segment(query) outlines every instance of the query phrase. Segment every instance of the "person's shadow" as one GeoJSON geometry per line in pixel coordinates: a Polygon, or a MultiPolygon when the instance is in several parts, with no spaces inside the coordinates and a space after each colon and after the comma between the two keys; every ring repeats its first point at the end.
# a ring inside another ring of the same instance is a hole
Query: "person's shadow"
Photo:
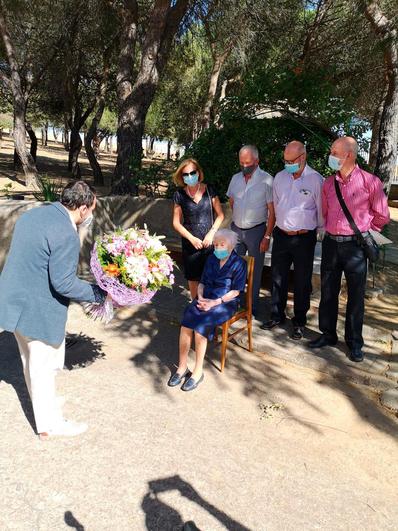
{"type": "Polygon", "coordinates": [[[76,519],[71,511],[66,511],[64,514],[64,520],[66,525],[76,530],[77,531],[85,531],[85,527],[76,519]]]}
{"type": "Polygon", "coordinates": [[[165,503],[159,498],[159,494],[167,491],[178,490],[182,496],[195,503],[204,509],[229,530],[234,531],[251,531],[247,527],[241,524],[203,498],[189,483],[183,480],[179,475],[157,480],[148,482],[148,490],[143,499],[141,506],[145,513],[146,526],[149,531],[199,531],[199,529],[193,521],[184,522],[180,514],[176,509],[165,503]]]}
{"type": "MultiPolygon", "coordinates": [[[[24,413],[33,430],[35,431],[34,413],[23,373],[22,363],[20,357],[17,344],[13,334],[3,331],[0,335],[0,382],[3,381],[9,384],[14,388],[24,413]]],[[[91,337],[81,334],[69,334],[66,339],[66,346],[65,363],[64,368],[71,370],[77,368],[84,367],[105,356],[102,350],[102,343],[91,337]]]]}

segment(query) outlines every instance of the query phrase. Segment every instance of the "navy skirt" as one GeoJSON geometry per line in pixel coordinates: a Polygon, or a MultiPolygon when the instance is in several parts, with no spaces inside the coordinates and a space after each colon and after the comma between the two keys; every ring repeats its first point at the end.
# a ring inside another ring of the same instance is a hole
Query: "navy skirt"
{"type": "Polygon", "coordinates": [[[191,329],[210,340],[212,340],[214,336],[216,326],[220,325],[232,317],[236,312],[238,308],[239,298],[218,305],[207,311],[199,310],[197,306],[198,302],[196,299],[189,304],[185,310],[182,318],[181,325],[191,329]]]}

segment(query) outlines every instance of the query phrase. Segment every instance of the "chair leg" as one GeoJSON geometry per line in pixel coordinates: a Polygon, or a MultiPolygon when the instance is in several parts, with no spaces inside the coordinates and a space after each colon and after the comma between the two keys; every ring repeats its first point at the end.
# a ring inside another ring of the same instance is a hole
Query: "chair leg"
{"type": "Polygon", "coordinates": [[[228,337],[228,332],[229,326],[228,322],[224,322],[222,326],[222,335],[221,356],[221,373],[223,370],[225,365],[226,357],[226,353],[228,337]]]}
{"type": "Polygon", "coordinates": [[[248,323],[247,327],[248,333],[248,341],[249,351],[251,352],[253,351],[252,336],[252,321],[251,317],[249,318],[248,319],[248,323]]]}
{"type": "Polygon", "coordinates": [[[218,342],[219,336],[218,327],[215,328],[214,337],[214,341],[217,342],[218,342]]]}

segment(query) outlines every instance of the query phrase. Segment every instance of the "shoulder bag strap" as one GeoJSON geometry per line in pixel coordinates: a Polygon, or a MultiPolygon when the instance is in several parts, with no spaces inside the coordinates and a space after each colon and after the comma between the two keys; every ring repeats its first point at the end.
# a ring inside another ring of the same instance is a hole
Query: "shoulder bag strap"
{"type": "Polygon", "coordinates": [[[208,186],[206,183],[206,189],[207,195],[209,199],[211,211],[211,222],[210,229],[212,228],[214,221],[214,216],[213,212],[212,199],[209,193],[208,186]]]}
{"type": "Polygon", "coordinates": [[[358,238],[362,243],[364,242],[364,238],[361,232],[357,226],[344,200],[341,193],[340,187],[338,183],[336,178],[334,178],[334,183],[336,194],[342,209],[352,229],[358,238]]]}

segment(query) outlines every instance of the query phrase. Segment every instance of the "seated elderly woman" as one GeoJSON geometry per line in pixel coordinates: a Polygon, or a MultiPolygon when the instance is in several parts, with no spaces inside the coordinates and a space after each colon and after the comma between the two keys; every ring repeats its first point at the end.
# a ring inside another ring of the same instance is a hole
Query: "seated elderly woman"
{"type": "Polygon", "coordinates": [[[196,388],[203,379],[203,365],[208,339],[213,339],[216,326],[226,321],[237,311],[240,292],[244,290],[247,272],[247,268],[245,260],[234,252],[237,241],[237,234],[230,230],[222,229],[216,232],[213,240],[214,252],[207,259],[198,289],[198,297],[189,304],[185,310],[182,318],[179,343],[179,363],[177,371],[169,378],[168,385],[172,387],[179,385],[183,381],[182,390],[190,391],[196,388]],[[196,357],[195,366],[191,375],[187,365],[193,334],[195,335],[195,349],[196,357]]]}

